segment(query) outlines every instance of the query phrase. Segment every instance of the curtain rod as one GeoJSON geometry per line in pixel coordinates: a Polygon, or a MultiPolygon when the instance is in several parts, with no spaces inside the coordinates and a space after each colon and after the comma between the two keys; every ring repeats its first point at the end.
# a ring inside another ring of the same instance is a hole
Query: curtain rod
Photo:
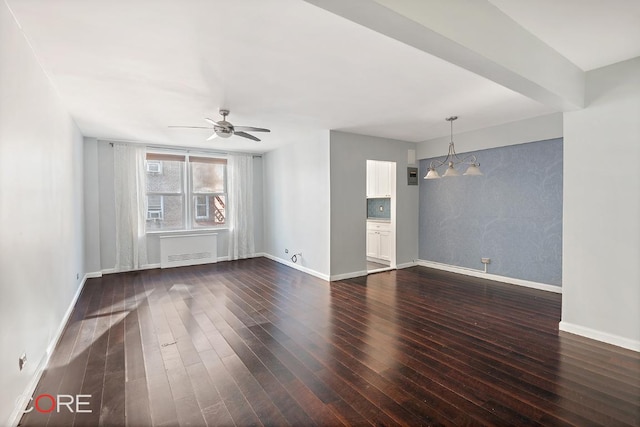
{"type": "Polygon", "coordinates": [[[194,153],[217,154],[221,155],[234,154],[251,154],[255,158],[262,158],[262,154],[255,153],[251,153],[227,151],[221,151],[207,150],[206,148],[184,147],[172,145],[165,145],[161,146],[155,145],[148,143],[136,141],[120,140],[116,140],[96,139],[97,141],[109,143],[113,148],[114,143],[123,143],[133,145],[142,145],[150,149],[174,151],[178,151],[190,153],[194,153]]]}

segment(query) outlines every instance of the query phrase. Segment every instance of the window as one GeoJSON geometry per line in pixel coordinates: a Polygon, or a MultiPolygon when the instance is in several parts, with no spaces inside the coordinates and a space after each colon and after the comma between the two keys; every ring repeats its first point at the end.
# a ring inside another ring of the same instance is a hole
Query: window
{"type": "Polygon", "coordinates": [[[190,185],[192,194],[194,210],[192,220],[192,225],[194,228],[219,226],[225,224],[226,214],[225,210],[226,200],[226,160],[222,159],[199,157],[190,157],[190,185]]]}
{"type": "Polygon", "coordinates": [[[155,195],[148,195],[147,198],[148,203],[147,212],[147,220],[162,220],[164,216],[163,213],[163,196],[155,195]]]}
{"type": "Polygon", "coordinates": [[[146,169],[147,175],[147,230],[181,230],[217,227],[225,224],[226,218],[226,159],[157,153],[147,153],[146,169]]]}
{"type": "Polygon", "coordinates": [[[195,216],[196,220],[204,220],[209,219],[210,212],[209,207],[209,196],[195,196],[195,216]]]}

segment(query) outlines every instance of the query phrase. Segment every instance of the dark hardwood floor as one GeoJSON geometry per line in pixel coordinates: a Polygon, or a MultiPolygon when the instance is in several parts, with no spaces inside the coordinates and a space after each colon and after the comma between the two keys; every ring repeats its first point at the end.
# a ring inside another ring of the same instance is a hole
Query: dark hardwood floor
{"type": "MultiPolygon", "coordinates": [[[[416,267],[329,283],[263,258],[201,266],[109,275],[89,280],[34,395],[88,395],[90,413],[72,413],[66,407],[46,413],[32,410],[21,420],[21,426],[169,425],[330,425],[640,425],[640,354],[559,331],[561,295],[416,267]]],[[[41,410],[47,410],[50,398],[40,399],[41,410]]]]}

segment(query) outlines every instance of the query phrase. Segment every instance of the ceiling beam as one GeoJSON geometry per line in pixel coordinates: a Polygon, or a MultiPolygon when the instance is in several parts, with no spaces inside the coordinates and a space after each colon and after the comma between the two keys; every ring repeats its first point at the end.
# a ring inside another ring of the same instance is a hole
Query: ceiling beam
{"type": "Polygon", "coordinates": [[[304,0],[314,5],[456,65],[560,111],[574,110],[584,107],[585,73],[567,59],[527,31],[516,22],[486,0],[431,0],[427,1],[403,0],[304,0]]]}

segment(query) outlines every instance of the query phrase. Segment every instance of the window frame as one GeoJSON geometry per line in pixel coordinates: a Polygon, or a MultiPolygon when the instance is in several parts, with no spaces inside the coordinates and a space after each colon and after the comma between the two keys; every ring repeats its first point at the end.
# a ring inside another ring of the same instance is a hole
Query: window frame
{"type": "MultiPolygon", "coordinates": [[[[227,158],[222,156],[206,153],[191,154],[187,152],[154,150],[147,150],[146,161],[158,161],[162,171],[162,160],[182,161],[181,174],[181,192],[176,193],[166,192],[145,192],[146,196],[155,195],[162,197],[162,217],[164,218],[164,196],[182,196],[182,224],[180,228],[174,228],[147,230],[146,234],[154,234],[201,231],[224,229],[228,229],[227,218],[228,203],[227,194],[228,177],[227,172],[227,158]],[[224,192],[193,192],[193,177],[192,164],[197,162],[204,163],[216,163],[224,165],[223,186],[224,192]],[[216,225],[197,226],[196,219],[204,219],[211,216],[210,201],[217,196],[222,196],[224,201],[224,223],[216,225]],[[198,196],[204,196],[206,201],[207,217],[197,217],[197,209],[196,200],[198,196]]],[[[145,173],[157,174],[157,172],[149,171],[145,162],[145,173]]],[[[153,220],[148,218],[149,210],[147,206],[147,221],[153,220]]]]}

